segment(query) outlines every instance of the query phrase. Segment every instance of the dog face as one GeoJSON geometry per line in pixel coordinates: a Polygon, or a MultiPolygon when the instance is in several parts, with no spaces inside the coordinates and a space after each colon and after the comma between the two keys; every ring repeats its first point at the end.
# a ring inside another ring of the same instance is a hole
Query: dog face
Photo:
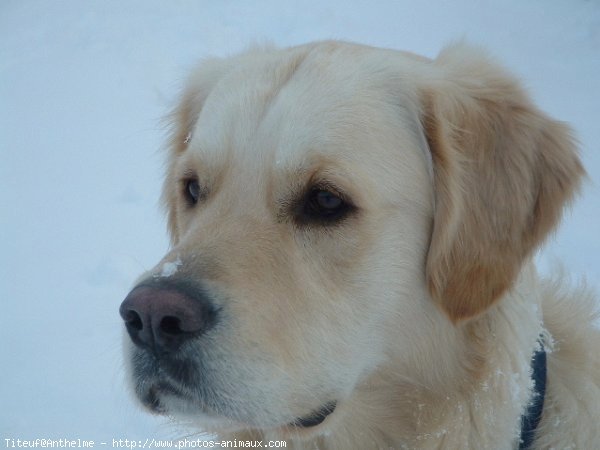
{"type": "Polygon", "coordinates": [[[206,61],[194,74],[173,117],[173,133],[164,190],[173,249],[136,286],[120,307],[132,342],[125,343],[136,394],[150,410],[193,419],[211,430],[317,428],[327,416],[339,414],[360,384],[392,359],[401,375],[435,383],[441,367],[456,366],[457,323],[482,314],[509,288],[521,263],[557,220],[564,202],[571,196],[580,167],[564,130],[530,107],[522,93],[503,75],[490,75],[489,62],[476,58],[466,62],[480,80],[459,82],[453,57],[433,62],[407,54],[336,43],[324,43],[284,50],[255,50],[230,59],[206,61]],[[538,149],[550,146],[549,158],[538,149]]]}

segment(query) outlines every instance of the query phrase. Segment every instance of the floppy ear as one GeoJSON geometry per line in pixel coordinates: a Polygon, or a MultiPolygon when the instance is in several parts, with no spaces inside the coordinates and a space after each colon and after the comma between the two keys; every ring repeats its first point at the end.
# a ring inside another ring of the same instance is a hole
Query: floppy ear
{"type": "Polygon", "coordinates": [[[169,150],[165,178],[162,193],[162,202],[166,210],[168,221],[168,229],[172,245],[178,244],[179,234],[177,220],[177,207],[178,203],[176,197],[178,193],[174,188],[178,181],[173,178],[174,174],[173,167],[178,156],[184,153],[192,136],[193,130],[201,112],[205,101],[213,88],[230,66],[230,62],[223,59],[214,58],[203,61],[186,82],[178,102],[173,110],[165,119],[169,132],[168,146],[169,150]]]}
{"type": "Polygon", "coordinates": [[[435,75],[427,80],[422,91],[423,106],[422,121],[433,160],[435,193],[435,209],[433,229],[426,265],[426,276],[430,292],[454,322],[474,317],[483,312],[507,291],[517,276],[524,261],[559,221],[564,206],[573,196],[584,173],[570,130],[566,125],[552,120],[534,106],[514,78],[492,63],[478,51],[461,44],[444,50],[432,63],[435,75]]]}

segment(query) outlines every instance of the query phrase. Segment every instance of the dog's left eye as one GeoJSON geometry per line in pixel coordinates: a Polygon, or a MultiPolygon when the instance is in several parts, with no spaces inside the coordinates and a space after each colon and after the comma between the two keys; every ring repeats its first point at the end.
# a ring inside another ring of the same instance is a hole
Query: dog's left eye
{"type": "Polygon", "coordinates": [[[307,194],[300,218],[302,222],[318,222],[324,224],[329,224],[337,222],[346,217],[354,208],[350,203],[345,200],[342,196],[327,189],[314,188],[307,194]]]}
{"type": "Polygon", "coordinates": [[[325,190],[316,190],[311,193],[311,207],[316,210],[323,213],[331,213],[339,209],[343,204],[343,200],[335,194],[325,190]]]}

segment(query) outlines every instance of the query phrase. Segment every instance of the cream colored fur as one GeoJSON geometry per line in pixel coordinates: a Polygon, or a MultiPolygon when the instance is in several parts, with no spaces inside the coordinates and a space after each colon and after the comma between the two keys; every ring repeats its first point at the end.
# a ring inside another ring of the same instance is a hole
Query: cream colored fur
{"type": "Polygon", "coordinates": [[[538,278],[531,256],[559,221],[563,208],[572,198],[584,174],[568,127],[547,117],[533,105],[516,80],[478,50],[462,44],[447,48],[434,61],[406,53],[335,42],[325,42],[287,49],[256,48],[235,57],[205,61],[191,76],[175,111],[164,192],[173,248],[150,274],[160,274],[164,262],[181,261],[179,275],[203,283],[226,314],[220,326],[197,343],[205,377],[196,381],[219,407],[212,407],[191,387],[187,399],[163,398],[168,413],[223,439],[287,439],[289,448],[324,449],[516,449],[521,416],[531,398],[530,360],[542,334],[548,350],[548,391],[535,449],[600,448],[600,333],[593,323],[599,318],[594,298],[586,291],[538,278]],[[317,180],[339,188],[355,202],[357,212],[336,227],[298,226],[287,207],[294,194],[317,180]],[[338,408],[319,426],[303,429],[285,425],[335,399],[338,408]],[[182,199],[183,181],[193,174],[207,192],[201,203],[191,208],[182,199]]]}

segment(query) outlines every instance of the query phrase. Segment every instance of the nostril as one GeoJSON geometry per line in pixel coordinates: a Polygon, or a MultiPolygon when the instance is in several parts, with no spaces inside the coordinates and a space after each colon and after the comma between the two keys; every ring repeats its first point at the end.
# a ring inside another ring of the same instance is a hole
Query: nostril
{"type": "Polygon", "coordinates": [[[143,322],[140,316],[136,311],[132,310],[128,310],[123,317],[127,327],[139,331],[143,329],[143,322]]]}
{"type": "Polygon", "coordinates": [[[177,317],[171,316],[166,316],[161,319],[159,326],[161,331],[166,334],[173,336],[183,334],[184,332],[181,327],[181,319],[177,317]]]}
{"type": "Polygon", "coordinates": [[[164,352],[175,352],[184,343],[205,333],[215,322],[217,310],[213,306],[201,286],[191,285],[180,281],[168,283],[161,279],[160,283],[151,283],[138,285],[128,295],[119,308],[119,312],[124,322],[126,330],[134,344],[139,347],[148,349],[157,354],[164,352]]]}

